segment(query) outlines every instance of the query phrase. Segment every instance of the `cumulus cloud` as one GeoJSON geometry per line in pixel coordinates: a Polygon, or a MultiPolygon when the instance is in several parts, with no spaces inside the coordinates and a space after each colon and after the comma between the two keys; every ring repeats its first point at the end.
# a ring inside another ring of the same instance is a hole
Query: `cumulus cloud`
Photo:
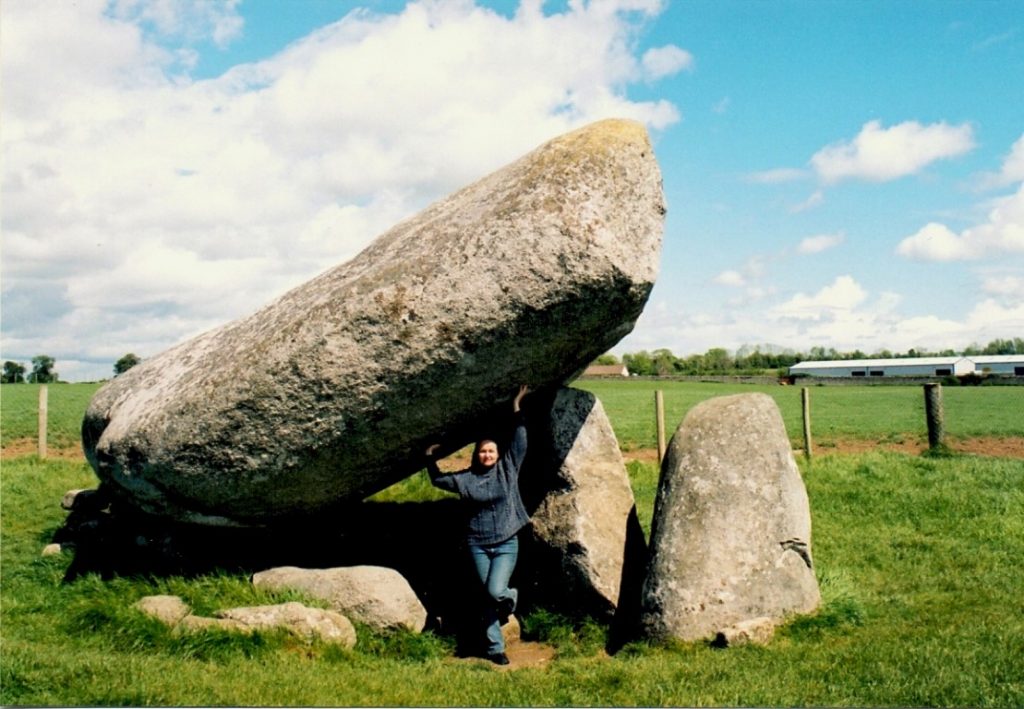
{"type": "Polygon", "coordinates": [[[801,254],[813,254],[822,252],[835,247],[842,243],[845,239],[845,235],[841,233],[823,234],[808,237],[802,240],[797,248],[797,252],[801,254]]]}
{"type": "Polygon", "coordinates": [[[999,172],[982,175],[981,187],[987,189],[1003,187],[1024,181],[1024,134],[1012,146],[1009,152],[1005,157],[999,172]]]}
{"type": "Polygon", "coordinates": [[[807,319],[814,320],[826,319],[838,312],[849,311],[864,301],[867,295],[864,289],[849,275],[838,276],[830,285],[824,287],[813,295],[798,293],[787,301],[773,307],[770,312],[774,317],[801,320],[807,319]]]}
{"type": "Polygon", "coordinates": [[[983,292],[1006,300],[1015,303],[1024,304],[1024,276],[1017,275],[1001,274],[1003,275],[991,275],[983,279],[981,287],[983,292]]]}
{"type": "Polygon", "coordinates": [[[679,355],[703,352],[712,347],[725,347],[733,351],[750,342],[768,342],[805,352],[815,346],[834,347],[840,351],[860,350],[869,353],[886,349],[904,351],[914,348],[932,350],[948,348],[961,349],[973,342],[986,342],[1024,329],[1024,301],[1009,303],[997,298],[987,298],[974,305],[963,319],[926,315],[906,315],[900,312],[901,296],[893,292],[869,293],[849,276],[841,276],[814,294],[799,294],[767,312],[748,308],[736,308],[712,316],[697,307],[691,311],[657,297],[642,313],[635,331],[614,348],[620,353],[665,347],[679,355]]]}
{"type": "Polygon", "coordinates": [[[241,36],[245,20],[237,13],[241,0],[218,0],[214,2],[207,0],[114,0],[110,4],[111,15],[117,18],[144,25],[149,24],[161,36],[180,37],[187,41],[197,41],[208,37],[219,47],[224,48],[233,40],[241,36]]]}
{"type": "Polygon", "coordinates": [[[748,182],[762,184],[778,184],[806,179],[809,175],[808,171],[798,168],[776,168],[767,170],[751,173],[745,177],[748,182]]]}
{"type": "Polygon", "coordinates": [[[642,65],[649,79],[656,80],[675,74],[682,70],[692,69],[694,61],[692,54],[674,45],[668,45],[661,47],[649,49],[642,55],[642,65]]]}
{"type": "Polygon", "coordinates": [[[693,57],[671,45],[636,57],[631,40],[637,22],[660,11],[658,0],[571,3],[564,12],[546,14],[537,0],[525,1],[511,18],[467,2],[414,2],[393,15],[357,10],[260,62],[237,66],[213,80],[192,81],[183,73],[182,50],[202,36],[223,46],[244,31],[243,4],[197,0],[84,0],[74,3],[2,3],[3,135],[3,323],[5,357],[25,359],[41,352],[94,369],[90,376],[109,376],[112,361],[129,350],[145,357],[211,326],[252,311],[279,293],[350,257],[393,223],[562,132],[608,115],[633,118],[659,130],[678,120],[678,109],[667,101],[631,101],[627,87],[686,69],[693,57]],[[46,301],[41,311],[21,306],[46,301]]]}
{"type": "Polygon", "coordinates": [[[815,191],[803,201],[792,206],[789,211],[792,213],[797,214],[807,211],[821,205],[824,201],[824,191],[819,189],[815,191]]]}
{"type": "Polygon", "coordinates": [[[994,200],[986,221],[957,233],[942,223],[929,223],[914,234],[902,240],[895,251],[900,255],[912,259],[926,261],[952,261],[987,258],[1010,253],[1024,253],[1024,184],[1012,195],[994,200]]]}
{"type": "Polygon", "coordinates": [[[741,287],[746,285],[746,279],[742,274],[735,270],[727,270],[717,274],[713,280],[716,284],[732,287],[741,287]]]}
{"type": "Polygon", "coordinates": [[[954,126],[941,122],[925,126],[915,121],[908,121],[885,129],[877,119],[864,125],[858,135],[850,141],[841,141],[825,147],[812,156],[810,164],[823,181],[833,183],[845,179],[860,179],[872,181],[888,181],[916,173],[935,161],[961,156],[974,148],[973,130],[969,124],[954,126]]]}

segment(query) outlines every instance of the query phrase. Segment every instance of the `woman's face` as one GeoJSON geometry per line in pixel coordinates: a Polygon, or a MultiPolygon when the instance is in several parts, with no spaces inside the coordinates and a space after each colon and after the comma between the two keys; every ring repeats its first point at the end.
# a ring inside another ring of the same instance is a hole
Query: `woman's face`
{"type": "Polygon", "coordinates": [[[477,455],[477,459],[480,464],[486,467],[494,466],[498,459],[498,449],[496,444],[492,441],[484,441],[479,444],[477,455]]]}

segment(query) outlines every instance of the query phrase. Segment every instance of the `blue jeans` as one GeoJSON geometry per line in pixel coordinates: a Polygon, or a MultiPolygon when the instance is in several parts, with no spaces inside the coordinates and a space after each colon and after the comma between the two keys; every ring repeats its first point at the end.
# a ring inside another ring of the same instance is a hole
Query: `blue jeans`
{"type": "Polygon", "coordinates": [[[509,582],[517,561],[519,545],[517,535],[497,544],[485,545],[469,544],[469,551],[478,575],[489,597],[484,605],[482,621],[485,626],[489,654],[504,652],[504,642],[496,606],[502,601],[511,601],[511,608],[515,608],[518,595],[517,590],[509,587],[509,582]]]}

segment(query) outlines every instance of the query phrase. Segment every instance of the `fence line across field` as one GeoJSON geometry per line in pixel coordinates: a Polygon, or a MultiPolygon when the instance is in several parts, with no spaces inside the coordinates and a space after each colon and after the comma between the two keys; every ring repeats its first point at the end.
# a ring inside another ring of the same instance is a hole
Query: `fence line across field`
{"type": "Polygon", "coordinates": [[[38,426],[37,447],[38,457],[42,459],[47,457],[48,397],[48,387],[42,384],[39,391],[38,410],[38,426]]]}
{"type": "MultiPolygon", "coordinates": [[[[933,451],[939,451],[945,446],[944,415],[942,396],[942,384],[929,382],[923,385],[925,401],[925,412],[928,435],[929,449],[933,451]]],[[[803,442],[803,450],[806,460],[811,460],[813,453],[810,391],[809,387],[801,387],[801,403],[803,442]]],[[[655,418],[657,435],[658,465],[663,462],[667,444],[666,443],[664,412],[664,399],[662,390],[655,390],[655,418]]]]}
{"type": "MultiPolygon", "coordinates": [[[[945,427],[941,384],[931,382],[923,385],[929,448],[934,451],[939,450],[944,446],[945,427]]],[[[48,386],[42,385],[39,390],[38,411],[38,457],[47,458],[48,394],[48,386]]],[[[663,390],[655,390],[655,418],[657,437],[657,449],[659,465],[663,462],[667,446],[665,423],[664,398],[663,390]]],[[[804,442],[803,451],[806,459],[810,460],[813,453],[811,419],[810,388],[801,387],[801,398],[802,424],[804,442]]]]}

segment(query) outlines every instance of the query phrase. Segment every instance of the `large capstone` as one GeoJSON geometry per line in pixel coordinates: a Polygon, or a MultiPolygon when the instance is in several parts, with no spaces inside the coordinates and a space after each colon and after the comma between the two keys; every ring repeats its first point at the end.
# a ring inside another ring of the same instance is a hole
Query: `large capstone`
{"type": "Polygon", "coordinates": [[[781,619],[790,614],[812,612],[821,601],[811,557],[811,524],[808,498],[776,403],[766,394],[743,394],[707,400],[692,409],[675,432],[663,462],[651,534],[651,557],[643,591],[642,627],[647,637],[688,641],[711,637],[736,624],[759,618],[781,619]]]}
{"type": "Polygon", "coordinates": [[[147,360],[106,384],[93,398],[83,422],[84,451],[106,489],[145,512],[200,524],[251,525],[328,511],[340,503],[360,499],[421,469],[423,449],[440,440],[445,455],[474,440],[492,414],[507,409],[519,383],[553,388],[569,380],[633,329],[656,277],[664,212],[660,175],[645,128],[631,121],[606,120],[563,136],[390,229],[355,258],[299,286],[252,315],[199,336],[147,360]]]}

